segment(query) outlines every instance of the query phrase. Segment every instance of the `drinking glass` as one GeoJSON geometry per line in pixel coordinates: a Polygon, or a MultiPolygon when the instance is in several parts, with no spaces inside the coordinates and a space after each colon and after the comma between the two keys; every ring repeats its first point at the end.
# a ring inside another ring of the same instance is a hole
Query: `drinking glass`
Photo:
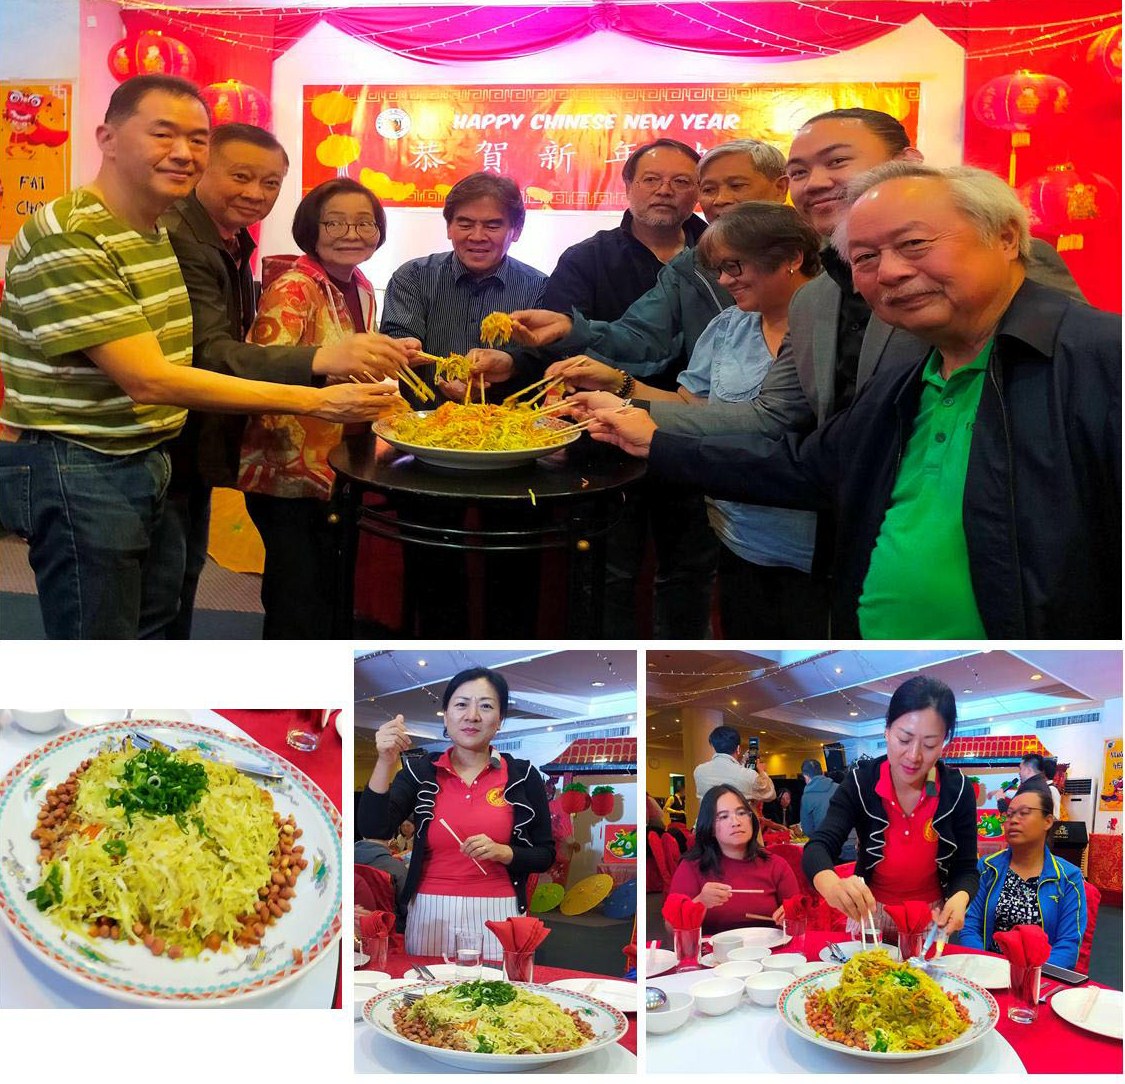
{"type": "Polygon", "coordinates": [[[674,949],[677,959],[677,970],[695,970],[699,965],[698,958],[701,945],[701,927],[686,929],[673,930],[674,949]]]}
{"type": "Polygon", "coordinates": [[[1038,1017],[1038,1004],[1041,976],[1041,967],[1018,967],[1013,963],[1010,967],[1011,978],[1010,993],[1010,1001],[1007,1014],[1009,1019],[1017,1023],[1034,1023],[1038,1017]]]}
{"type": "Polygon", "coordinates": [[[443,952],[443,957],[446,962],[455,966],[455,979],[459,982],[475,981],[481,979],[484,935],[482,931],[469,927],[459,927],[454,930],[454,953],[453,960],[443,952]]]}
{"type": "Polygon", "coordinates": [[[286,744],[300,752],[315,752],[319,746],[323,732],[326,712],[320,709],[311,709],[295,713],[295,717],[288,725],[286,735],[286,744]]]}
{"type": "Polygon", "coordinates": [[[507,981],[529,983],[533,982],[534,964],[534,951],[503,950],[503,972],[507,981]]]}
{"type": "Polygon", "coordinates": [[[924,933],[920,931],[914,933],[898,931],[898,949],[902,960],[906,961],[914,957],[921,957],[924,940],[924,933]]]}
{"type": "Polygon", "coordinates": [[[383,935],[368,935],[361,938],[362,952],[370,957],[368,961],[362,968],[366,970],[384,970],[387,961],[390,936],[385,934],[383,935]]]}
{"type": "Polygon", "coordinates": [[[784,951],[798,953],[804,955],[807,931],[807,918],[803,916],[792,918],[784,918],[783,923],[783,933],[791,939],[784,951]]]}

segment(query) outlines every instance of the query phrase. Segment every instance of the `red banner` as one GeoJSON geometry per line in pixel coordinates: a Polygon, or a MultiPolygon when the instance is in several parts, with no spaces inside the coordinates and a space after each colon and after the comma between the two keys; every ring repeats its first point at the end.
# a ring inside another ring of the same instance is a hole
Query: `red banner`
{"type": "Polygon", "coordinates": [[[636,146],[662,137],[680,140],[702,152],[733,139],[758,138],[786,150],[796,129],[810,116],[828,109],[859,106],[886,111],[902,121],[913,141],[916,137],[920,91],[917,83],[539,86],[524,88],[497,86],[305,86],[303,122],[303,192],[334,176],[351,175],[373,190],[387,206],[440,207],[454,182],[475,171],[488,170],[511,176],[520,183],[529,207],[581,210],[623,208],[627,205],[620,178],[621,165],[636,146]]]}

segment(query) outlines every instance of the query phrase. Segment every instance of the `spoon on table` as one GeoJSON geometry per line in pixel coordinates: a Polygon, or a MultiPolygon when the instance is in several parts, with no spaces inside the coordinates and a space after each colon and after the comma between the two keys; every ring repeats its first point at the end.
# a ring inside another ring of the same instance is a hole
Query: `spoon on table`
{"type": "Polygon", "coordinates": [[[661,989],[649,986],[645,986],[646,994],[645,1001],[646,1011],[653,1012],[661,1012],[667,1010],[668,999],[667,994],[661,989]]]}

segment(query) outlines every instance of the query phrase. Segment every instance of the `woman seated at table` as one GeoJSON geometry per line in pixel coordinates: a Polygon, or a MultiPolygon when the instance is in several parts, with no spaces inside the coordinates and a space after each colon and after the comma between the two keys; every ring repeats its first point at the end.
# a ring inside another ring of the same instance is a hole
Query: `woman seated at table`
{"type": "MultiPolygon", "coordinates": [[[[328,506],[334,475],[327,461],[328,454],[343,438],[344,426],[303,415],[251,415],[243,434],[238,486],[246,493],[246,508],[265,543],[265,559],[261,590],[264,639],[315,639],[331,637],[336,573],[336,539],[328,521],[328,506]]],[[[300,201],[293,220],[293,237],[305,254],[267,286],[248,339],[260,345],[322,345],[336,343],[354,332],[375,332],[377,325],[373,287],[358,268],[385,242],[385,212],[373,193],[358,182],[343,177],[317,185],[300,201]]],[[[417,342],[378,336],[389,359],[406,359],[405,348],[417,342]]],[[[387,409],[405,405],[388,382],[387,409]]]]}
{"type": "Polygon", "coordinates": [[[980,886],[969,907],[959,941],[962,946],[998,952],[993,935],[1023,924],[1042,926],[1051,945],[1050,963],[1074,969],[1087,922],[1087,900],[1081,869],[1050,852],[1048,845],[1055,823],[1052,796],[1043,777],[1032,777],[1020,785],[1008,808],[1005,829],[1008,848],[979,860],[980,886]]]}
{"type": "Polygon", "coordinates": [[[455,928],[464,925],[485,933],[485,958],[500,959],[500,945],[483,923],[527,913],[527,875],[548,871],[556,857],[547,798],[540,773],[529,761],[494,752],[491,745],[508,710],[508,682],[496,671],[476,667],[460,672],[446,686],[442,700],[446,734],[452,743],[445,752],[402,756],[402,770],[395,774],[400,757],[412,744],[401,715],[380,727],[375,735],[378,759],[358,807],[357,828],[363,835],[387,836],[408,816],[415,824],[415,843],[402,899],[407,901],[406,952],[421,957],[453,953],[455,928]]]}
{"type": "Polygon", "coordinates": [[[668,892],[684,894],[708,907],[703,926],[704,935],[735,928],[780,923],[783,917],[782,901],[799,893],[796,875],[786,862],[770,854],[761,847],[758,821],[746,798],[732,785],[722,784],[709,789],[702,798],[695,829],[695,846],[684,854],[673,876],[668,892]]]}
{"type": "Polygon", "coordinates": [[[889,934],[893,929],[879,905],[916,901],[930,903],[939,926],[948,936],[962,928],[967,908],[978,889],[976,809],[974,790],[960,771],[940,761],[941,750],[952,737],[956,723],[956,704],[952,690],[941,681],[919,675],[904,682],[893,694],[886,716],[886,756],[856,763],[832,797],[824,820],[803,849],[803,870],[823,899],[855,920],[872,913],[889,934]],[[832,869],[852,828],[859,838],[855,875],[842,879],[832,869]]]}

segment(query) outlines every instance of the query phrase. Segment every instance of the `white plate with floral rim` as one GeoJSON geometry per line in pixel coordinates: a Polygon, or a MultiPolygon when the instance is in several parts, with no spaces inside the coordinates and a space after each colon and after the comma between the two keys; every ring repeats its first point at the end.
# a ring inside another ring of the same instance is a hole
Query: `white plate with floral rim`
{"type": "Polygon", "coordinates": [[[136,719],[66,732],[23,757],[0,782],[0,911],[18,939],[66,977],[115,998],[142,1004],[206,1005],[251,999],[292,982],[329,949],[341,934],[341,815],[315,783],[287,761],[250,740],[191,724],[136,719]],[[277,812],[296,817],[309,865],[298,881],[291,911],[268,929],[260,945],[244,950],[205,951],[195,958],[175,960],[154,956],[142,945],[81,936],[60,928],[26,896],[39,883],[38,844],[30,835],[47,791],[63,782],[82,761],[103,751],[119,748],[124,737],[134,728],[175,748],[197,747],[209,759],[259,760],[284,774],[279,780],[255,780],[270,792],[277,812]]]}
{"type": "Polygon", "coordinates": [[[509,1054],[479,1053],[426,1046],[400,1034],[394,1024],[393,1013],[401,1005],[404,991],[414,989],[421,993],[434,992],[433,983],[420,982],[411,987],[404,987],[378,994],[364,1005],[363,1018],[381,1035],[445,1064],[464,1070],[490,1072],[515,1072],[584,1056],[617,1041],[626,1033],[628,1026],[626,1018],[620,1011],[593,997],[540,984],[513,984],[529,992],[547,997],[565,1010],[577,1010],[594,1032],[594,1038],[587,1044],[574,1050],[537,1054],[509,1054]]]}
{"type": "Polygon", "coordinates": [[[873,1059],[884,1063],[909,1061],[951,1053],[976,1043],[994,1029],[999,1017],[998,1004],[988,991],[956,975],[946,974],[934,977],[944,991],[960,1000],[969,1012],[970,1027],[948,1043],[932,1049],[907,1052],[883,1052],[854,1048],[826,1038],[814,1030],[806,1020],[806,996],[814,990],[829,989],[839,985],[843,964],[797,979],[779,994],[777,1007],[784,1023],[799,1036],[821,1047],[862,1058],[873,1059]]]}

